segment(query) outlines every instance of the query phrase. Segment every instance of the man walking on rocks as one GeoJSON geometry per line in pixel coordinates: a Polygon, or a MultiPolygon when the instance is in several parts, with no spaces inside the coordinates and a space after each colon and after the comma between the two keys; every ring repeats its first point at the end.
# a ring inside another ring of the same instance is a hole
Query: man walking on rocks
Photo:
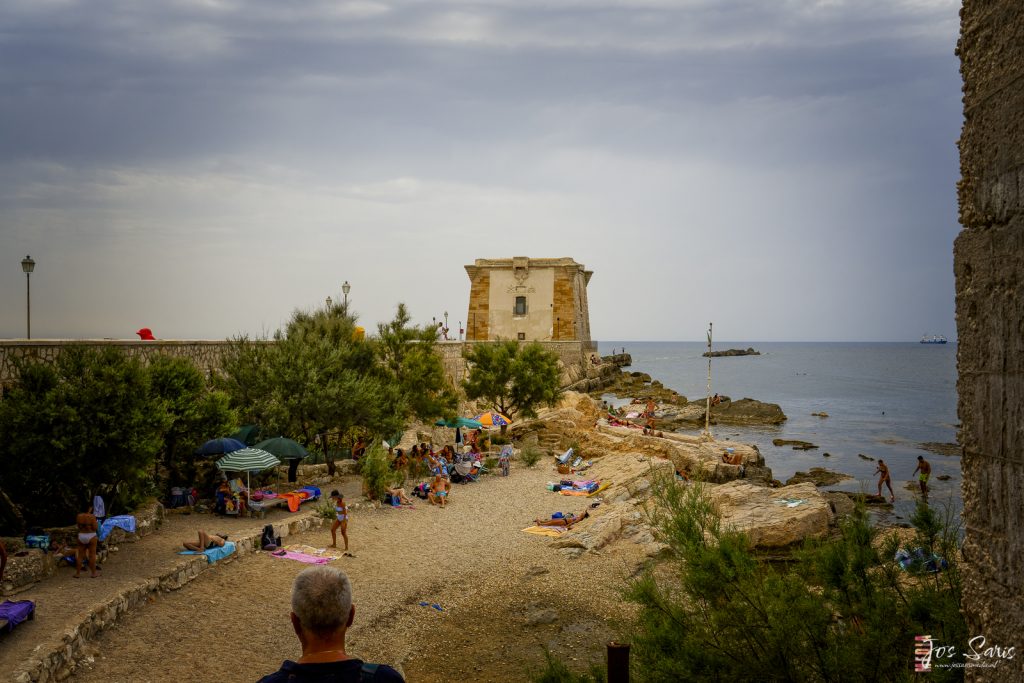
{"type": "Polygon", "coordinates": [[[931,470],[931,465],[921,456],[917,457],[918,462],[917,466],[912,474],[920,473],[919,476],[919,482],[922,495],[927,497],[928,491],[927,482],[929,478],[931,470]]]}
{"type": "Polygon", "coordinates": [[[286,660],[278,671],[262,678],[258,683],[316,683],[327,681],[338,683],[358,683],[364,681],[375,681],[379,683],[404,683],[403,677],[390,666],[364,662],[347,654],[345,648],[346,632],[353,622],[355,610],[349,579],[341,570],[328,566],[316,566],[300,572],[293,583],[291,621],[301,646],[302,656],[296,661],[286,660]]]}
{"type": "Polygon", "coordinates": [[[880,474],[878,484],[878,496],[882,497],[882,485],[885,484],[888,488],[890,492],[890,502],[894,502],[894,493],[891,482],[891,478],[888,466],[884,462],[884,461],[879,458],[875,474],[880,474]]]}

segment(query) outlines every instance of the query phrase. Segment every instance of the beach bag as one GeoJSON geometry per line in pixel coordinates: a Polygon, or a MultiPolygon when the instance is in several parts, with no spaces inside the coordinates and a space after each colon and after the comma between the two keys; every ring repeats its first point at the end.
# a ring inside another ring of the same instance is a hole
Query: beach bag
{"type": "Polygon", "coordinates": [[[263,529],[260,544],[261,548],[267,549],[267,546],[277,546],[273,525],[268,523],[263,529]]]}

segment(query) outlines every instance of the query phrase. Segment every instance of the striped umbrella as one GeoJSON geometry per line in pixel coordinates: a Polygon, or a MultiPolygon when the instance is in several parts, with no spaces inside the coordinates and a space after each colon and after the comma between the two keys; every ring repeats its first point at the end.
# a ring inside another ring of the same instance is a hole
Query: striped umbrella
{"type": "Polygon", "coordinates": [[[492,411],[488,411],[476,416],[473,419],[486,426],[506,426],[511,424],[512,420],[506,416],[500,413],[492,411]]]}
{"type": "Polygon", "coordinates": [[[247,485],[249,482],[249,476],[253,471],[257,472],[280,465],[280,461],[272,454],[256,448],[245,448],[229,453],[215,462],[217,466],[221,471],[247,472],[247,485]]]}

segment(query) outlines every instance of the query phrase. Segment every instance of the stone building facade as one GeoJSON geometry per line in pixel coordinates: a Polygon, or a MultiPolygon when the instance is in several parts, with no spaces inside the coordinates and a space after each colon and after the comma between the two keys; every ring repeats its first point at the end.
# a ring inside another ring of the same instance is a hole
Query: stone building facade
{"type": "Polygon", "coordinates": [[[505,259],[479,259],[465,267],[471,283],[466,338],[471,341],[505,339],[531,341],[580,341],[589,347],[591,343],[587,286],[593,273],[570,258],[544,258],[514,257],[505,259]]]}
{"type": "Polygon", "coordinates": [[[963,79],[964,124],[960,140],[961,178],[958,188],[961,231],[955,243],[956,307],[958,335],[958,409],[961,426],[965,538],[964,607],[971,636],[984,636],[988,646],[1016,647],[1016,656],[990,669],[966,669],[969,680],[1024,681],[1024,516],[1024,243],[1024,4],[1019,0],[964,0],[961,12],[961,36],[958,47],[963,79]]]}

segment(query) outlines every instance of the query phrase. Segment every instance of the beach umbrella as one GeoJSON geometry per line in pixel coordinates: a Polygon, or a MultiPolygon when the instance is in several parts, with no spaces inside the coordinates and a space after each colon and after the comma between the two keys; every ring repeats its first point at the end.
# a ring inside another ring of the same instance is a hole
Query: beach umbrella
{"type": "Polygon", "coordinates": [[[476,420],[462,417],[457,417],[457,418],[445,420],[439,420],[435,422],[435,426],[440,426],[452,428],[459,428],[459,427],[475,429],[479,429],[483,427],[482,423],[476,420]]]}
{"type": "Polygon", "coordinates": [[[310,454],[303,446],[291,439],[283,437],[278,437],[262,441],[255,445],[254,448],[263,450],[275,456],[281,460],[300,460],[305,458],[310,454]]]}
{"type": "Polygon", "coordinates": [[[494,426],[503,427],[512,423],[512,420],[506,416],[500,413],[492,411],[488,411],[476,416],[473,419],[485,426],[494,426]]]}
{"type": "Polygon", "coordinates": [[[254,446],[254,448],[265,450],[281,460],[287,460],[289,465],[288,476],[288,482],[297,482],[297,472],[300,461],[310,455],[308,451],[302,446],[293,440],[283,437],[278,437],[262,441],[254,446]]]}
{"type": "Polygon", "coordinates": [[[280,461],[272,453],[256,448],[245,448],[229,453],[215,462],[216,466],[222,471],[247,472],[247,487],[250,482],[252,472],[259,472],[280,465],[280,461]]]}
{"type": "Polygon", "coordinates": [[[217,438],[206,442],[196,449],[195,454],[209,456],[227,454],[244,448],[247,446],[240,441],[233,438],[217,438]]]}
{"type": "Polygon", "coordinates": [[[260,425],[246,425],[230,435],[230,438],[235,439],[243,443],[247,446],[253,446],[258,439],[261,429],[260,425]]]}

